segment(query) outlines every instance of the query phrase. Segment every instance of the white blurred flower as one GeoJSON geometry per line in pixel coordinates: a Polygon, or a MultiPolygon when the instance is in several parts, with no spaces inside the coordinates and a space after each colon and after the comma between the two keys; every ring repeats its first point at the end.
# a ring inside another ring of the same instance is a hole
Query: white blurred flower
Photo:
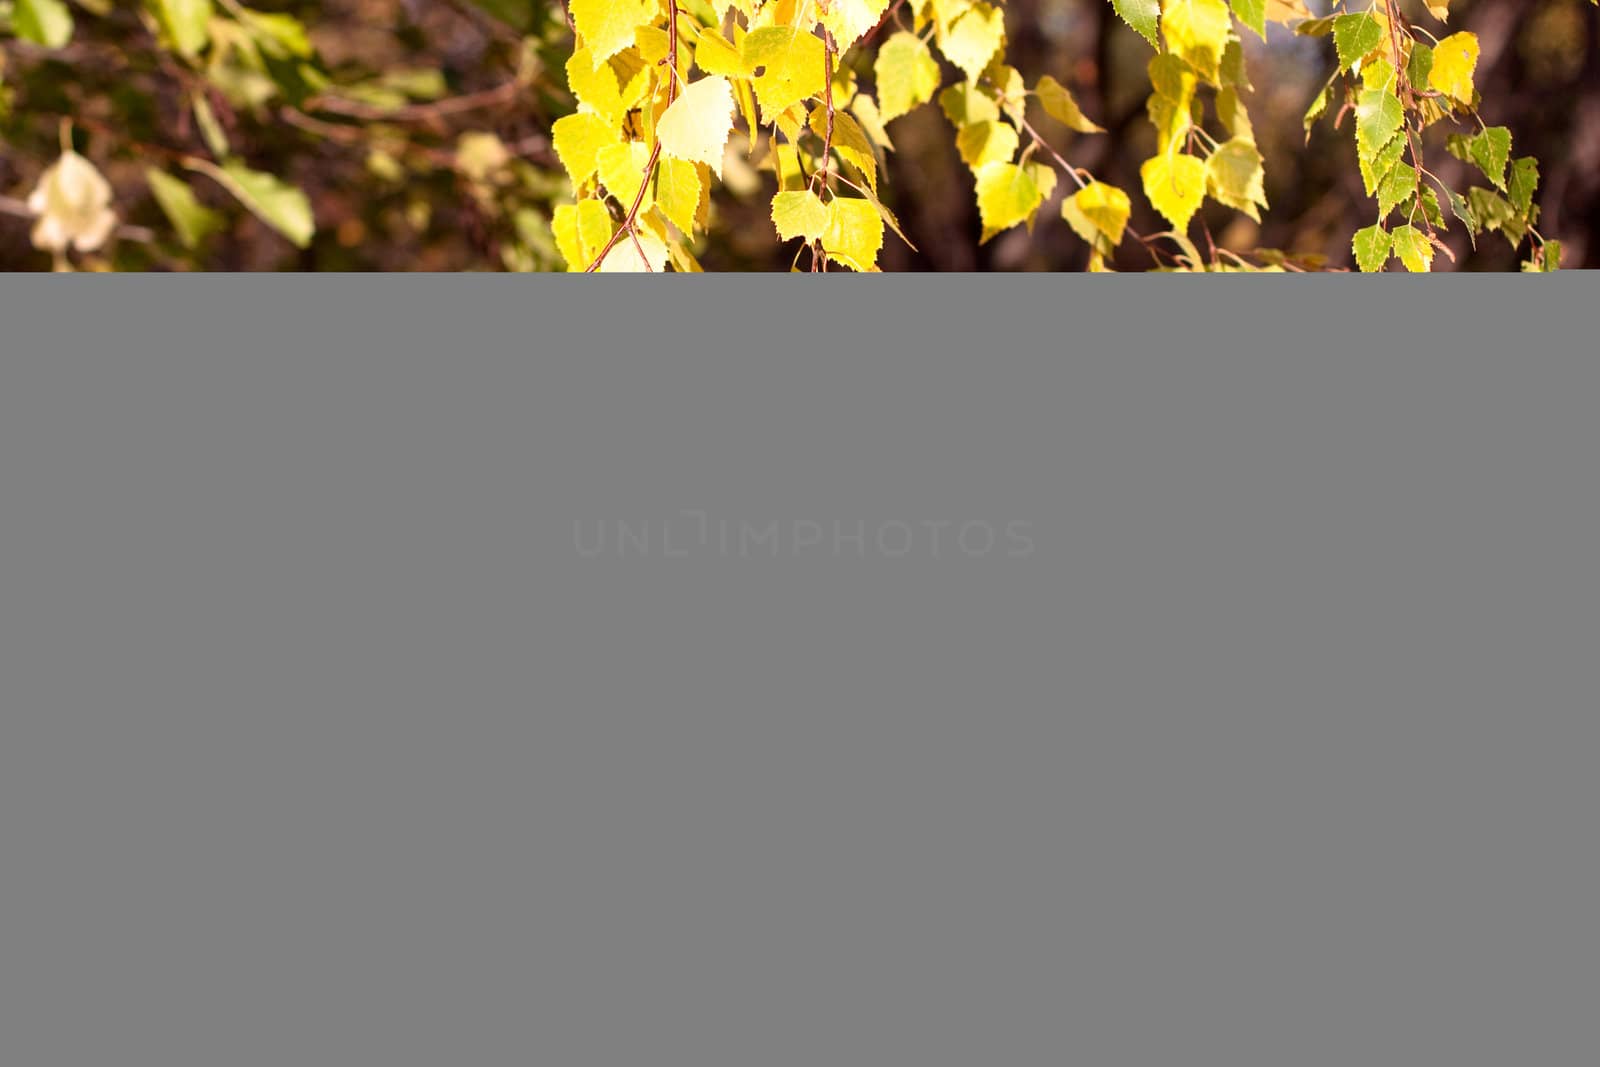
{"type": "Polygon", "coordinates": [[[117,218],[111,207],[112,193],[108,182],[87,159],[69,150],[44,172],[27,202],[28,209],[39,218],[30,234],[35,247],[61,256],[70,247],[83,252],[94,251],[104,244],[116,226],[117,218]]]}

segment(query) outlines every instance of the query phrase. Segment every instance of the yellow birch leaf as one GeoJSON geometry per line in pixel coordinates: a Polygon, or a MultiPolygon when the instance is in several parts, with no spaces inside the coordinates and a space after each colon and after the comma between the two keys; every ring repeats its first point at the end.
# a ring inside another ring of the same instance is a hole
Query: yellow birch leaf
{"type": "Polygon", "coordinates": [[[875,65],[875,69],[882,120],[887,123],[932,100],[941,80],[938,64],[925,42],[912,33],[902,31],[895,34],[880,47],[875,65]]]}
{"type": "Polygon", "coordinates": [[[693,162],[672,158],[664,158],[659,161],[655,180],[654,201],[658,210],[683,233],[690,234],[695,230],[704,190],[700,169],[693,162]]]}
{"type": "Polygon", "coordinates": [[[879,22],[890,0],[831,0],[830,4],[821,12],[820,23],[832,34],[838,48],[842,51],[847,50],[879,22]]]}
{"type": "Polygon", "coordinates": [[[771,216],[780,238],[785,241],[803,237],[808,242],[815,241],[823,236],[829,221],[828,208],[815,193],[809,190],[799,191],[785,191],[777,193],[772,201],[771,216]]]}
{"type": "Polygon", "coordinates": [[[636,238],[625,234],[607,255],[599,268],[600,273],[636,273],[659,272],[664,271],[670,252],[662,238],[642,227],[637,231],[636,238]]]}
{"type": "Polygon", "coordinates": [[[1429,84],[1435,89],[1461,104],[1471,106],[1474,97],[1473,80],[1480,50],[1478,37],[1470,32],[1458,32],[1440,41],[1434,48],[1434,63],[1429,75],[1429,84]]]}
{"type": "Polygon", "coordinates": [[[575,185],[580,185],[596,172],[600,152],[604,147],[622,142],[622,132],[595,113],[580,112],[560,119],[552,125],[552,145],[575,185]]]}
{"type": "Polygon", "coordinates": [[[1040,79],[1035,90],[1041,105],[1047,114],[1069,128],[1082,133],[1103,133],[1104,129],[1084,116],[1071,92],[1059,83],[1054,77],[1047,75],[1040,79]]]}
{"type": "Polygon", "coordinates": [[[594,55],[597,61],[607,59],[635,43],[635,30],[652,22],[658,9],[657,0],[570,0],[570,13],[584,44],[594,55]]]}
{"type": "Polygon", "coordinates": [[[1141,177],[1145,192],[1152,205],[1173,224],[1175,230],[1180,233],[1185,232],[1193,216],[1200,206],[1204,196],[1206,180],[1206,167],[1200,160],[1190,155],[1174,152],[1163,152],[1145,162],[1141,168],[1141,177]]]}
{"type": "MultiPolygon", "coordinates": [[[[651,150],[640,142],[622,142],[606,146],[597,154],[597,172],[600,182],[624,209],[629,209],[642,188],[651,150]]],[[[641,204],[641,210],[647,210],[652,202],[648,190],[641,204]]]]}
{"type": "Polygon", "coordinates": [[[1205,167],[1207,193],[1219,202],[1243,212],[1255,221],[1260,222],[1259,208],[1268,206],[1264,185],[1263,158],[1255,144],[1244,138],[1233,138],[1218,147],[1207,161],[1205,167]]]}
{"type": "Polygon", "coordinates": [[[1009,163],[997,162],[985,165],[977,174],[977,199],[985,240],[1002,231],[1032,218],[1042,199],[1036,180],[1026,169],[1009,163]]]}
{"type": "Polygon", "coordinates": [[[735,103],[732,88],[727,78],[720,76],[709,76],[686,86],[657,123],[656,132],[663,154],[679,159],[705,163],[720,175],[725,147],[732,131],[735,103]]]}
{"type": "Polygon", "coordinates": [[[595,63],[593,53],[587,49],[577,49],[565,64],[569,87],[581,105],[604,119],[612,126],[621,127],[629,108],[623,105],[620,85],[616,73],[606,61],[595,63]]]}
{"type": "Polygon", "coordinates": [[[964,125],[957,134],[956,147],[964,162],[976,173],[989,163],[1012,161],[1020,145],[1019,136],[1014,128],[1005,122],[994,119],[964,125]]]}
{"type": "Polygon", "coordinates": [[[872,144],[884,152],[892,152],[894,148],[875,100],[865,93],[859,93],[850,105],[850,110],[857,120],[861,128],[872,144]]]}
{"type": "Polygon", "coordinates": [[[1072,196],[1070,201],[1077,210],[1113,248],[1122,241],[1131,213],[1131,201],[1126,192],[1115,186],[1100,182],[1092,182],[1072,196]]]}
{"type": "Polygon", "coordinates": [[[763,27],[746,35],[741,49],[745,62],[752,72],[754,91],[761,110],[763,124],[770,123],[795,104],[821,93],[824,87],[826,50],[821,38],[793,27],[763,27]]]}
{"type": "Polygon", "coordinates": [[[713,28],[702,28],[695,52],[695,64],[706,74],[738,78],[749,78],[750,70],[739,49],[728,41],[713,28]]]}
{"type": "Polygon", "coordinates": [[[979,2],[971,5],[969,10],[955,19],[939,42],[940,50],[961,70],[975,83],[1004,42],[1004,14],[1000,9],[986,3],[979,2]]]}
{"type": "Polygon", "coordinates": [[[822,237],[823,246],[829,257],[852,269],[865,272],[875,270],[877,257],[882,247],[884,236],[884,222],[876,207],[867,200],[836,198],[827,204],[827,221],[822,237]]]}
{"type": "Polygon", "coordinates": [[[1185,60],[1203,77],[1214,84],[1218,79],[1221,60],[1231,32],[1232,18],[1226,0],[1166,0],[1161,17],[1162,33],[1172,51],[1185,60]]]}
{"type": "Polygon", "coordinates": [[[1415,273],[1424,273],[1430,271],[1434,256],[1434,248],[1427,235],[1409,225],[1401,225],[1392,232],[1393,248],[1408,271],[1415,273]]]}
{"type": "Polygon", "coordinates": [[[577,203],[560,205],[555,209],[552,220],[552,229],[558,249],[566,260],[571,271],[583,272],[599,253],[612,234],[614,226],[609,212],[600,200],[588,199],[577,203]]]}
{"type": "MultiPolygon", "coordinates": [[[[842,111],[835,111],[832,147],[844,161],[861,173],[874,190],[877,186],[877,162],[873,147],[866,134],[852,116],[842,111]]],[[[827,122],[827,111],[819,107],[811,112],[808,124],[813,133],[820,138],[826,138],[827,122]]]]}

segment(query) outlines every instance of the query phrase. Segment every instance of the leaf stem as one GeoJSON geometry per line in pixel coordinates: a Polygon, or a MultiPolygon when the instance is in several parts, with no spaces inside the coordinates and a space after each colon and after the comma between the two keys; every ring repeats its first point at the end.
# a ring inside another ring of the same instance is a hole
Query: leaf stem
{"type": "MultiPolygon", "coordinates": [[[[825,82],[824,83],[825,134],[819,166],[813,173],[811,182],[823,192],[827,192],[831,165],[831,157],[835,126],[836,107],[833,92],[834,64],[837,47],[831,32],[823,28],[825,82]]],[[[812,271],[826,273],[827,269],[826,251],[818,239],[813,250],[812,271]]]]}
{"type": "Polygon", "coordinates": [[[1406,72],[1400,40],[1400,36],[1404,24],[1395,0],[1383,0],[1386,11],[1390,42],[1397,85],[1406,107],[1402,122],[1415,172],[1417,207],[1421,212],[1430,237],[1434,234],[1434,227],[1422,203],[1425,190],[1423,179],[1425,168],[1424,160],[1411,123],[1410,113],[1416,109],[1416,95],[1406,72]]]}

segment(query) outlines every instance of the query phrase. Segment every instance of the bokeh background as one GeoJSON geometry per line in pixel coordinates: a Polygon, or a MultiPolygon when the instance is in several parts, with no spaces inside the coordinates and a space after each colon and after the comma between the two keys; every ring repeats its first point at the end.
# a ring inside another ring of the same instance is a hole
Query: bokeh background
{"type": "MultiPolygon", "coordinates": [[[[48,270],[51,258],[30,246],[25,197],[57,153],[63,119],[71,119],[73,144],[111,180],[123,222],[116,244],[87,266],[131,270],[449,271],[562,269],[548,226],[549,210],[569,194],[547,138],[551,122],[572,109],[561,70],[570,41],[559,4],[532,0],[334,0],[324,3],[255,2],[253,9],[294,15],[304,23],[317,52],[315,79],[266,77],[245,68],[202,79],[159,49],[136,4],[96,0],[68,47],[51,51],[7,36],[0,43],[0,269],[48,270]],[[190,181],[203,204],[216,210],[215,231],[192,247],[179,246],[147,188],[149,167],[184,175],[183,159],[206,153],[208,131],[196,120],[199,95],[234,153],[306,191],[319,228],[310,246],[299,250],[202,177],[190,181]]],[[[1564,243],[1567,267],[1600,267],[1600,14],[1585,0],[1455,0],[1451,28],[1477,32],[1484,48],[1478,69],[1485,121],[1513,130],[1515,155],[1536,155],[1542,167],[1540,230],[1564,243]]],[[[1266,44],[1245,35],[1254,92],[1248,99],[1267,166],[1268,210],[1261,225],[1210,203],[1198,221],[1226,248],[1278,248],[1348,267],[1350,234],[1370,222],[1374,207],[1362,192],[1349,132],[1324,119],[1306,140],[1301,116],[1331,69],[1331,44],[1273,26],[1266,44]]],[[[1011,60],[1031,82],[1048,72],[1070,87],[1108,134],[1054,138],[1073,163],[1133,191],[1154,140],[1144,110],[1148,46],[1113,15],[1106,0],[1007,0],[1011,60]]],[[[886,194],[917,250],[890,238],[881,261],[887,270],[1079,270],[1088,251],[1048,205],[1033,235],[1019,229],[981,245],[970,174],[955,152],[952,130],[934,106],[896,121],[886,194]]],[[[701,257],[708,270],[788,270],[794,251],[778,245],[765,212],[772,176],[736,166],[716,199],[715,226],[701,257]]],[[[1521,256],[1496,234],[1471,247],[1458,225],[1450,240],[1458,259],[1438,269],[1516,270],[1521,256]]],[[[1471,179],[1436,139],[1429,147],[1429,164],[1455,186],[1471,179]]],[[[1165,228],[1136,194],[1134,225],[1149,232],[1165,228]]],[[[1145,270],[1150,259],[1130,240],[1117,266],[1145,270]]]]}

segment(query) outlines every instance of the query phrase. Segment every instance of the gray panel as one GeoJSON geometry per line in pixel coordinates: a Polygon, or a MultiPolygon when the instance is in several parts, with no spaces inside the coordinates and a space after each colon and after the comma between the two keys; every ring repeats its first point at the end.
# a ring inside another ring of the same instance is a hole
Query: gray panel
{"type": "Polygon", "coordinates": [[[0,295],[0,1062],[21,1067],[372,1065],[1097,1067],[1589,1064],[1600,1041],[1594,845],[1600,616],[1595,548],[1600,371],[1559,324],[1593,299],[1592,278],[1320,280],[1244,290],[1159,279],[831,279],[800,293],[789,278],[603,283],[489,278],[8,279],[0,295]]]}

